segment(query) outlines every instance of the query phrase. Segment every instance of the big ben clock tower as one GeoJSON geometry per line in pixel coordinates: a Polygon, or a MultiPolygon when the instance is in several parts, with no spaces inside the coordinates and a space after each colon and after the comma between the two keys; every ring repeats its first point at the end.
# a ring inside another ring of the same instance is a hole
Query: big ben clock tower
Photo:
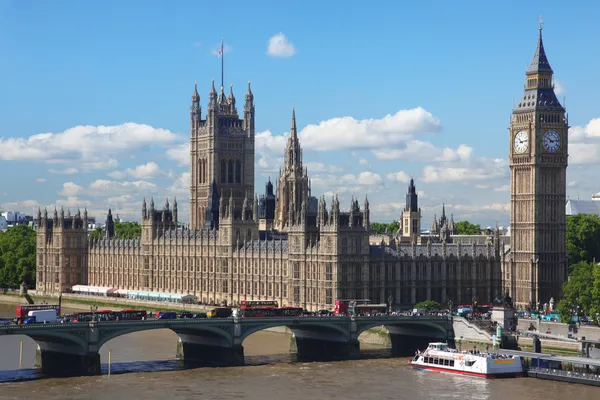
{"type": "Polygon", "coordinates": [[[517,305],[525,307],[549,302],[550,298],[559,299],[567,273],[566,246],[566,175],[568,152],[568,123],[565,110],[554,93],[553,74],[543,46],[541,21],[540,20],[539,37],[533,60],[527,69],[524,96],[514,107],[510,128],[510,148],[509,152],[511,211],[510,220],[510,254],[504,266],[504,286],[517,305]]]}

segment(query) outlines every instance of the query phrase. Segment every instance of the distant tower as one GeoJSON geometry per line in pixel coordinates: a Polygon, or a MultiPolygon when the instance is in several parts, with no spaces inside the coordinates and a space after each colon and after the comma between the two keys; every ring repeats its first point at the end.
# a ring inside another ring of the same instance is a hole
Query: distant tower
{"type": "Polygon", "coordinates": [[[249,82],[245,100],[243,119],[239,117],[236,105],[236,100],[231,86],[229,96],[226,96],[222,86],[218,97],[213,81],[209,96],[208,108],[205,121],[201,117],[200,98],[195,84],[190,112],[190,229],[202,229],[205,225],[207,212],[209,208],[209,200],[213,199],[215,191],[211,186],[215,182],[218,186],[218,192],[232,194],[234,208],[240,210],[248,193],[254,194],[254,101],[249,82]]]}
{"type": "Polygon", "coordinates": [[[265,186],[265,194],[260,196],[258,208],[259,230],[264,231],[273,229],[273,225],[275,217],[276,198],[274,194],[274,189],[272,184],[269,177],[269,179],[265,186]]]}
{"type": "Polygon", "coordinates": [[[406,196],[406,204],[400,218],[402,231],[400,232],[403,239],[411,242],[412,243],[416,243],[420,236],[421,228],[420,224],[421,218],[421,210],[418,206],[418,197],[413,179],[411,178],[406,196]]]}
{"type": "Polygon", "coordinates": [[[565,111],[554,93],[553,74],[543,46],[541,20],[539,35],[533,59],[526,71],[525,91],[522,100],[515,105],[510,125],[510,144],[509,159],[511,183],[510,247],[511,259],[504,266],[506,273],[504,287],[510,294],[515,304],[521,306],[547,302],[552,298],[561,298],[562,286],[566,279],[567,262],[566,255],[566,217],[564,208],[566,201],[566,173],[568,157],[568,122],[565,111]]]}
{"type": "Polygon", "coordinates": [[[302,161],[302,152],[297,134],[295,114],[295,110],[293,110],[290,134],[285,151],[285,162],[284,169],[280,173],[277,190],[278,194],[275,215],[275,230],[284,231],[289,224],[289,218],[290,214],[294,215],[299,214],[304,203],[307,207],[310,196],[310,182],[308,177],[306,168],[303,168],[302,161]]]}

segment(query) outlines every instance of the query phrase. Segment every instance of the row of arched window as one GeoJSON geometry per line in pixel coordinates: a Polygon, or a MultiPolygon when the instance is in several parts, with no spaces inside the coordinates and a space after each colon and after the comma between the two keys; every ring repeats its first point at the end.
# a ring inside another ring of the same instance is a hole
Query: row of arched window
{"type": "Polygon", "coordinates": [[[199,183],[204,184],[209,183],[207,182],[208,178],[208,174],[207,170],[208,160],[206,159],[199,159],[197,165],[197,175],[199,183]]]}
{"type": "Polygon", "coordinates": [[[221,160],[220,181],[222,183],[230,183],[240,184],[242,181],[242,168],[240,160],[221,160]]]}

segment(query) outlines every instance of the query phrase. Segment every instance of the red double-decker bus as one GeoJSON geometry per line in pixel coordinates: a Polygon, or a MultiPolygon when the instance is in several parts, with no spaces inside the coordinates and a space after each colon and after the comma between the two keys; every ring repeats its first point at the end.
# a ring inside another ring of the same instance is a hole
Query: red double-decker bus
{"type": "Polygon", "coordinates": [[[278,302],[274,300],[241,300],[239,309],[243,310],[259,308],[278,308],[278,302]]]}
{"type": "Polygon", "coordinates": [[[367,299],[350,299],[346,300],[340,299],[336,299],[334,307],[334,315],[347,315],[348,313],[348,307],[351,302],[356,302],[355,305],[367,304],[371,303],[371,300],[367,299]]]}
{"type": "Polygon", "coordinates": [[[59,318],[61,314],[60,305],[16,305],[16,318],[21,320],[21,321],[28,317],[28,313],[31,311],[48,310],[52,309],[56,310],[57,315],[59,318]]]}

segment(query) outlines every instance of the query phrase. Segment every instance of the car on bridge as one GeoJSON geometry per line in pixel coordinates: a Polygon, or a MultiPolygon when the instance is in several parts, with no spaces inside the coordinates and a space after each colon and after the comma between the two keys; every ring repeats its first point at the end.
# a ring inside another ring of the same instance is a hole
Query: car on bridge
{"type": "Polygon", "coordinates": [[[0,326],[7,325],[8,325],[12,324],[12,320],[11,320],[4,318],[0,318],[0,326]]]}

